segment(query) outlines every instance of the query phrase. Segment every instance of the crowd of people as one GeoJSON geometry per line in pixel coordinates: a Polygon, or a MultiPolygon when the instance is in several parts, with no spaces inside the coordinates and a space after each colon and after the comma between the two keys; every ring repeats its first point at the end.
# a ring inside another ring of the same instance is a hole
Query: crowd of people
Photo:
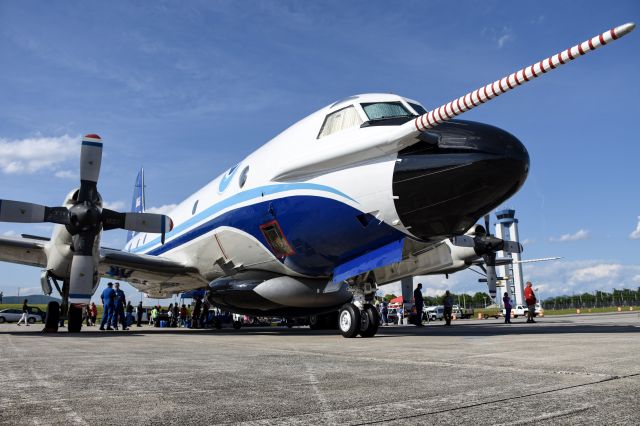
{"type": "MultiPolygon", "coordinates": [[[[399,324],[402,324],[409,317],[409,322],[419,327],[423,326],[423,320],[424,300],[422,292],[422,284],[418,283],[413,293],[413,309],[409,312],[405,312],[404,304],[399,304],[395,309],[395,315],[399,324]]],[[[532,283],[528,281],[525,287],[524,294],[527,307],[527,323],[535,323],[535,308],[537,301],[532,287],[532,283]]],[[[451,326],[454,303],[453,297],[447,289],[441,300],[444,311],[443,318],[446,326],[451,326]]],[[[389,314],[389,302],[385,300],[375,302],[379,310],[381,325],[390,325],[389,314]]],[[[512,303],[508,293],[505,292],[503,298],[503,305],[505,309],[505,324],[511,324],[511,317],[512,303]]],[[[427,322],[429,317],[427,315],[427,322]]]]}

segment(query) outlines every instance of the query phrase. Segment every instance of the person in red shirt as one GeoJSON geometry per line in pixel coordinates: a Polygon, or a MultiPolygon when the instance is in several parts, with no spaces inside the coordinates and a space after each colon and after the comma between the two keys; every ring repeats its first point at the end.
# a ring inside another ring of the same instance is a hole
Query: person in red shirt
{"type": "Polygon", "coordinates": [[[527,323],[535,323],[534,317],[535,315],[535,310],[536,298],[532,288],[532,284],[529,280],[526,284],[524,293],[525,297],[525,301],[527,305],[528,309],[527,316],[527,323]]]}

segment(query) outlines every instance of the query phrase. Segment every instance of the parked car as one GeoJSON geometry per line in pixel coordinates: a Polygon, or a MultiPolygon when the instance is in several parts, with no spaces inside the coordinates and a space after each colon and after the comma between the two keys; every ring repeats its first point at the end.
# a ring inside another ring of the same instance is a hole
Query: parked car
{"type": "MultiPolygon", "coordinates": [[[[522,304],[518,305],[515,305],[512,309],[512,314],[513,318],[518,318],[518,316],[526,316],[527,314],[528,309],[527,305],[523,305],[522,304]]],[[[536,303],[535,307],[535,311],[534,316],[536,316],[540,315],[541,311],[541,305],[536,303]]],[[[506,310],[503,308],[500,314],[504,317],[506,314],[506,310]]]]}
{"type": "Polygon", "coordinates": [[[44,323],[46,319],[46,312],[36,306],[28,306],[28,310],[30,314],[37,315],[41,317],[42,324],[43,323],[44,323]]]}
{"type": "MultiPolygon", "coordinates": [[[[5,309],[0,311],[0,323],[9,322],[15,322],[19,321],[22,316],[22,309],[5,309]]],[[[27,317],[28,324],[33,324],[37,321],[42,321],[42,317],[39,315],[29,313],[27,317]]]]}
{"type": "Polygon", "coordinates": [[[441,320],[441,322],[444,318],[444,306],[439,305],[441,306],[434,306],[428,307],[425,311],[428,315],[429,321],[441,320]]]}

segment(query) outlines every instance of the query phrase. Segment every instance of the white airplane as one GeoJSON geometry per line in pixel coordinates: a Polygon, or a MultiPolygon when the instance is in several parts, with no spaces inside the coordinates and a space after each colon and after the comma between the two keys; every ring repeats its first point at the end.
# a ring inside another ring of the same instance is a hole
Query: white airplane
{"type": "MultiPolygon", "coordinates": [[[[418,101],[391,94],[363,94],[342,99],[299,121],[179,204],[168,216],[144,213],[144,176],[138,174],[131,213],[119,213],[104,208],[97,187],[103,144],[96,134],[83,139],[80,166],[81,186],[67,195],[61,208],[6,200],[0,200],[0,222],[49,222],[57,224],[50,239],[0,237],[0,260],[42,267],[43,292],[50,294],[54,283],[63,298],[63,311],[68,310],[68,331],[80,331],[82,310],[97,288],[100,277],[124,280],[153,297],[165,297],[178,292],[206,288],[211,303],[225,310],[240,313],[294,317],[339,311],[339,329],[345,337],[374,336],[380,319],[371,302],[378,286],[416,275],[452,273],[485,260],[489,285],[495,286],[495,251],[521,251],[520,245],[490,236],[476,221],[512,196],[524,184],[529,168],[529,156],[523,144],[511,134],[490,125],[450,119],[633,31],[635,23],[619,26],[427,112],[418,101]],[[99,247],[101,231],[122,227],[131,231],[123,251],[99,247]]],[[[59,308],[54,301],[49,307],[46,330],[56,331],[59,308]]]]}

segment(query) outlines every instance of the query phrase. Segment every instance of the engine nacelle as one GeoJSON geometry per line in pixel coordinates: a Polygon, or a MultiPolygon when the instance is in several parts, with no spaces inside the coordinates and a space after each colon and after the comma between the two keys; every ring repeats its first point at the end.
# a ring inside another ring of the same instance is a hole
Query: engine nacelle
{"type": "Polygon", "coordinates": [[[295,317],[327,312],[335,310],[352,299],[352,294],[348,292],[346,282],[338,288],[329,285],[329,281],[286,276],[257,271],[237,274],[233,276],[214,280],[209,285],[208,299],[214,305],[231,312],[252,315],[295,317]]]}

